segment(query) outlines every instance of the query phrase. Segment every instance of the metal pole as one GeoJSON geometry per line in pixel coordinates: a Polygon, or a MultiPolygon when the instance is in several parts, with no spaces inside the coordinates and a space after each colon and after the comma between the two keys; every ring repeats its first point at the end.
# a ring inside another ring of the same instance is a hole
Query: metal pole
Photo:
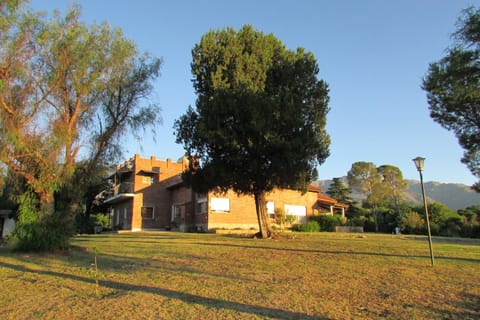
{"type": "Polygon", "coordinates": [[[424,202],[425,211],[427,227],[428,235],[429,246],[432,268],[434,265],[434,259],[432,242],[430,226],[429,216],[427,204],[427,201],[424,188],[423,178],[422,171],[418,169],[420,176],[420,180],[421,184],[422,194],[424,202]]]}

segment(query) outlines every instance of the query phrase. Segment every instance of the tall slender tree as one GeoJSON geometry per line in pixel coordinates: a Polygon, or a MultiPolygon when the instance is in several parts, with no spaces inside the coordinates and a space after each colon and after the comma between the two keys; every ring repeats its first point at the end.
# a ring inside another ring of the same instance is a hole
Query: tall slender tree
{"type": "Polygon", "coordinates": [[[177,142],[182,143],[188,155],[196,157],[184,178],[196,190],[232,190],[239,194],[248,194],[254,196],[261,238],[267,238],[271,233],[266,209],[265,194],[275,188],[290,188],[305,191],[310,182],[316,178],[316,167],[327,159],[330,140],[325,128],[329,97],[327,84],[316,77],[319,71],[314,55],[300,48],[295,51],[287,50],[283,44],[271,34],[266,35],[247,25],[237,32],[231,28],[208,32],[192,50],[192,64],[193,84],[197,95],[196,109],[190,108],[175,124],[177,142]]]}
{"type": "Polygon", "coordinates": [[[403,198],[403,192],[407,189],[408,185],[407,181],[403,179],[403,176],[401,171],[398,167],[390,165],[383,165],[378,167],[378,171],[382,178],[383,185],[386,192],[387,197],[391,199],[396,209],[398,215],[400,215],[400,209],[403,198]]]}
{"type": "Polygon", "coordinates": [[[352,166],[347,175],[347,179],[350,187],[364,195],[364,202],[370,206],[372,215],[374,219],[375,227],[376,231],[378,231],[378,211],[377,213],[378,206],[385,196],[384,189],[381,184],[381,177],[378,173],[377,167],[374,163],[361,161],[352,164],[352,166]]]}

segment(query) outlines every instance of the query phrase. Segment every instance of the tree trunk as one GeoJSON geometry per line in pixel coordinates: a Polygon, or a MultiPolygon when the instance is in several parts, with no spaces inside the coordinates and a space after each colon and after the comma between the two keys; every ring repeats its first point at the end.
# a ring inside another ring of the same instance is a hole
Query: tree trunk
{"type": "Polygon", "coordinates": [[[263,239],[269,238],[272,234],[272,231],[270,227],[267,211],[266,209],[265,194],[264,192],[259,192],[254,194],[256,210],[258,221],[259,227],[259,231],[257,235],[259,237],[263,239]]]}
{"type": "Polygon", "coordinates": [[[379,229],[378,220],[378,216],[377,211],[375,206],[373,207],[372,208],[372,213],[374,220],[375,228],[375,232],[378,233],[379,229]]]}
{"type": "Polygon", "coordinates": [[[40,207],[39,216],[42,217],[53,215],[55,211],[55,200],[53,192],[43,191],[39,192],[38,191],[39,199],[40,204],[39,202],[40,207]]]}

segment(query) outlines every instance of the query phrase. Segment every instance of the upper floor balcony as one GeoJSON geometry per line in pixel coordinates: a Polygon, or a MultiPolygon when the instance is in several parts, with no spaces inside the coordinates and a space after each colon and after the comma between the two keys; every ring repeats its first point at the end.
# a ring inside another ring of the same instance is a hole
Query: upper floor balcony
{"type": "Polygon", "coordinates": [[[122,182],[113,186],[113,195],[105,200],[105,203],[113,204],[114,203],[125,201],[131,199],[135,196],[134,191],[134,183],[132,182],[122,182]]]}
{"type": "Polygon", "coordinates": [[[114,187],[114,191],[113,195],[115,195],[127,193],[134,193],[134,183],[132,182],[122,182],[120,183],[115,185],[114,187]]]}

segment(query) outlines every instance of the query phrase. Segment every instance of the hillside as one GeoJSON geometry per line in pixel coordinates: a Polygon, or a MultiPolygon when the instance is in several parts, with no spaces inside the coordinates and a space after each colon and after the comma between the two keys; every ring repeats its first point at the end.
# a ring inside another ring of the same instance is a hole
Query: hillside
{"type": "MultiPolygon", "coordinates": [[[[429,182],[424,183],[426,194],[429,202],[440,202],[455,210],[462,209],[472,205],[480,205],[480,193],[476,193],[468,186],[463,184],[451,183],[429,182]]],[[[407,180],[408,184],[408,187],[404,195],[404,199],[409,203],[414,205],[423,203],[421,192],[420,182],[416,180],[407,180]]],[[[326,191],[331,183],[331,180],[319,180],[315,184],[326,191]]],[[[354,199],[359,199],[359,195],[353,195],[354,199]]],[[[346,183],[346,178],[343,179],[346,183]]]]}

